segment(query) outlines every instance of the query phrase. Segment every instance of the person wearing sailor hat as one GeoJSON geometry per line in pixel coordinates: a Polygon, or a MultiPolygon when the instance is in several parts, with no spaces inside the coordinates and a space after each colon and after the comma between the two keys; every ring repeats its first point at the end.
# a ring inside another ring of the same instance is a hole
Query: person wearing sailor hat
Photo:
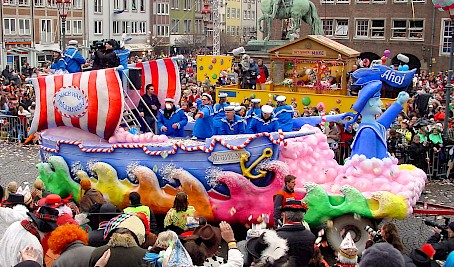
{"type": "Polygon", "coordinates": [[[86,63],[85,59],[78,50],[77,46],[78,42],[77,40],[70,40],[66,50],[64,54],[64,58],[66,65],[66,70],[70,73],[82,72],[81,64],[82,65],[86,63]]]}
{"type": "Polygon", "coordinates": [[[175,100],[172,98],[165,98],[165,107],[159,110],[159,113],[157,119],[158,129],[160,134],[164,134],[170,137],[184,137],[184,127],[188,124],[188,119],[183,109],[179,107],[175,106],[175,100]]]}
{"type": "Polygon", "coordinates": [[[286,104],[286,97],[281,95],[276,98],[277,102],[277,106],[274,110],[274,115],[278,120],[282,130],[285,132],[288,132],[293,130],[293,117],[294,111],[292,106],[286,104]]]}
{"type": "Polygon", "coordinates": [[[248,132],[251,133],[272,132],[277,132],[280,128],[280,126],[277,118],[274,118],[272,114],[273,113],[273,109],[272,107],[268,105],[264,105],[261,109],[261,113],[260,117],[255,115],[252,119],[250,124],[248,124],[248,132]]]}
{"type": "Polygon", "coordinates": [[[64,59],[62,56],[62,51],[59,49],[54,49],[52,50],[53,54],[53,61],[50,67],[46,72],[49,72],[54,73],[58,71],[66,71],[66,64],[64,59]]]}
{"type": "Polygon", "coordinates": [[[248,125],[250,125],[251,122],[253,117],[255,116],[260,117],[261,113],[261,110],[260,105],[261,99],[255,98],[251,100],[252,105],[250,109],[246,112],[246,114],[245,118],[248,125]]]}
{"type": "Polygon", "coordinates": [[[233,106],[228,106],[224,108],[225,113],[224,117],[220,119],[220,123],[215,127],[215,134],[218,135],[228,135],[245,134],[246,132],[246,123],[244,119],[242,117],[235,114],[235,107],[233,106]]]}
{"type": "Polygon", "coordinates": [[[198,110],[199,110],[195,118],[196,121],[193,130],[193,136],[196,138],[203,139],[210,138],[213,134],[213,119],[214,111],[212,105],[213,100],[211,95],[207,93],[203,93],[201,98],[197,99],[198,110]]]}
{"type": "Polygon", "coordinates": [[[219,103],[215,104],[213,107],[214,112],[213,121],[214,128],[218,127],[220,124],[221,123],[220,120],[225,117],[225,114],[224,109],[225,107],[229,106],[229,103],[227,101],[227,93],[219,93],[218,95],[219,99],[219,103]]]}

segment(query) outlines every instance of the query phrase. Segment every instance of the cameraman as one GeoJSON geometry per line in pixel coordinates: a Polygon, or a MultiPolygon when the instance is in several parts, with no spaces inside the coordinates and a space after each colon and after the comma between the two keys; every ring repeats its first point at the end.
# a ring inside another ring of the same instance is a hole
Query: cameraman
{"type": "Polygon", "coordinates": [[[435,233],[428,239],[427,243],[431,244],[436,251],[436,255],[435,253],[434,258],[436,260],[445,260],[448,255],[451,251],[454,251],[454,222],[450,222],[447,228],[447,236],[442,237],[444,240],[440,242],[442,235],[441,236],[442,231],[443,230],[437,227],[433,227],[433,229],[435,233]]]}
{"type": "Polygon", "coordinates": [[[98,49],[94,52],[93,65],[93,70],[111,68],[117,67],[120,65],[120,61],[117,55],[114,51],[114,47],[118,46],[115,40],[108,40],[105,44],[104,49],[98,49]]]}

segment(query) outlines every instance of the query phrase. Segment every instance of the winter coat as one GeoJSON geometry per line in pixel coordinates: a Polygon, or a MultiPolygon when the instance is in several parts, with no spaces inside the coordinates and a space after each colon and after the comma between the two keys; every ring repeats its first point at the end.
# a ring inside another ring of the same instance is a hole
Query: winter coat
{"type": "Polygon", "coordinates": [[[314,252],[315,235],[304,227],[302,224],[297,224],[295,225],[286,225],[276,230],[278,236],[282,238],[287,240],[287,242],[289,249],[287,254],[294,263],[298,266],[303,267],[307,266],[314,252]]]}
{"type": "Polygon", "coordinates": [[[88,213],[90,209],[90,207],[96,203],[103,204],[107,203],[106,202],[101,192],[95,189],[91,188],[90,189],[86,191],[83,197],[81,198],[80,203],[80,212],[84,213],[88,213]]]}
{"type": "Polygon", "coordinates": [[[82,241],[77,240],[67,245],[62,252],[58,258],[53,262],[52,267],[86,267],[89,263],[90,258],[92,253],[96,248],[84,245],[82,241]]]}
{"type": "Polygon", "coordinates": [[[445,260],[450,252],[454,251],[454,238],[450,238],[446,240],[444,240],[440,242],[441,236],[440,234],[436,233],[430,237],[427,242],[427,243],[431,244],[434,249],[436,250],[436,254],[434,255],[434,259],[437,260],[445,260]]]}
{"type": "Polygon", "coordinates": [[[80,53],[77,48],[73,46],[69,46],[66,51],[64,55],[64,59],[66,63],[66,70],[70,73],[82,72],[81,66],[82,65],[86,63],[86,61],[80,53]]]}
{"type": "Polygon", "coordinates": [[[28,210],[25,206],[21,205],[16,205],[12,208],[0,207],[0,239],[1,239],[9,226],[13,223],[17,221],[21,221],[28,218],[27,214],[28,210]]]}
{"type": "Polygon", "coordinates": [[[157,119],[158,119],[158,129],[160,134],[164,134],[171,137],[184,137],[184,128],[187,124],[188,123],[188,119],[184,111],[180,108],[175,107],[175,109],[172,113],[168,119],[165,115],[165,109],[160,109],[159,112],[157,119]],[[172,127],[173,123],[178,125],[177,129],[173,129],[172,127]],[[162,132],[162,128],[164,125],[167,129],[166,132],[162,132]]]}

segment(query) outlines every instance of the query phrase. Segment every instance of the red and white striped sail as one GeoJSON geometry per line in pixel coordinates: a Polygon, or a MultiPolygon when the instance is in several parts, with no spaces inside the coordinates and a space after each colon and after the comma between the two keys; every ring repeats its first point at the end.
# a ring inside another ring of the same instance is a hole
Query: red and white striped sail
{"type": "Polygon", "coordinates": [[[169,58],[164,58],[145,62],[141,62],[127,65],[130,67],[142,68],[142,88],[140,88],[140,93],[141,95],[145,94],[145,86],[149,84],[154,84],[154,92],[158,97],[159,101],[164,104],[164,98],[173,98],[178,103],[181,97],[181,88],[178,65],[177,65],[176,61],[169,58]]]}
{"type": "Polygon", "coordinates": [[[124,101],[123,88],[117,70],[113,69],[104,69],[100,70],[61,75],[43,76],[31,79],[35,90],[36,98],[36,108],[30,131],[30,133],[60,126],[67,126],[79,128],[85,131],[90,132],[106,139],[113,135],[118,126],[123,113],[124,105],[124,101]]]}

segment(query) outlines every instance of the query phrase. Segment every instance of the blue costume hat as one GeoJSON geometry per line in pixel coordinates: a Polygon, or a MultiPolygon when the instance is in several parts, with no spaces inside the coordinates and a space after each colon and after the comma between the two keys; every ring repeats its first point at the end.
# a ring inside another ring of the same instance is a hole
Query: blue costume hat
{"type": "Polygon", "coordinates": [[[373,81],[368,83],[359,91],[358,98],[354,104],[353,104],[352,108],[359,113],[363,110],[367,103],[371,98],[380,97],[380,91],[382,87],[382,82],[380,81],[373,81]]]}

